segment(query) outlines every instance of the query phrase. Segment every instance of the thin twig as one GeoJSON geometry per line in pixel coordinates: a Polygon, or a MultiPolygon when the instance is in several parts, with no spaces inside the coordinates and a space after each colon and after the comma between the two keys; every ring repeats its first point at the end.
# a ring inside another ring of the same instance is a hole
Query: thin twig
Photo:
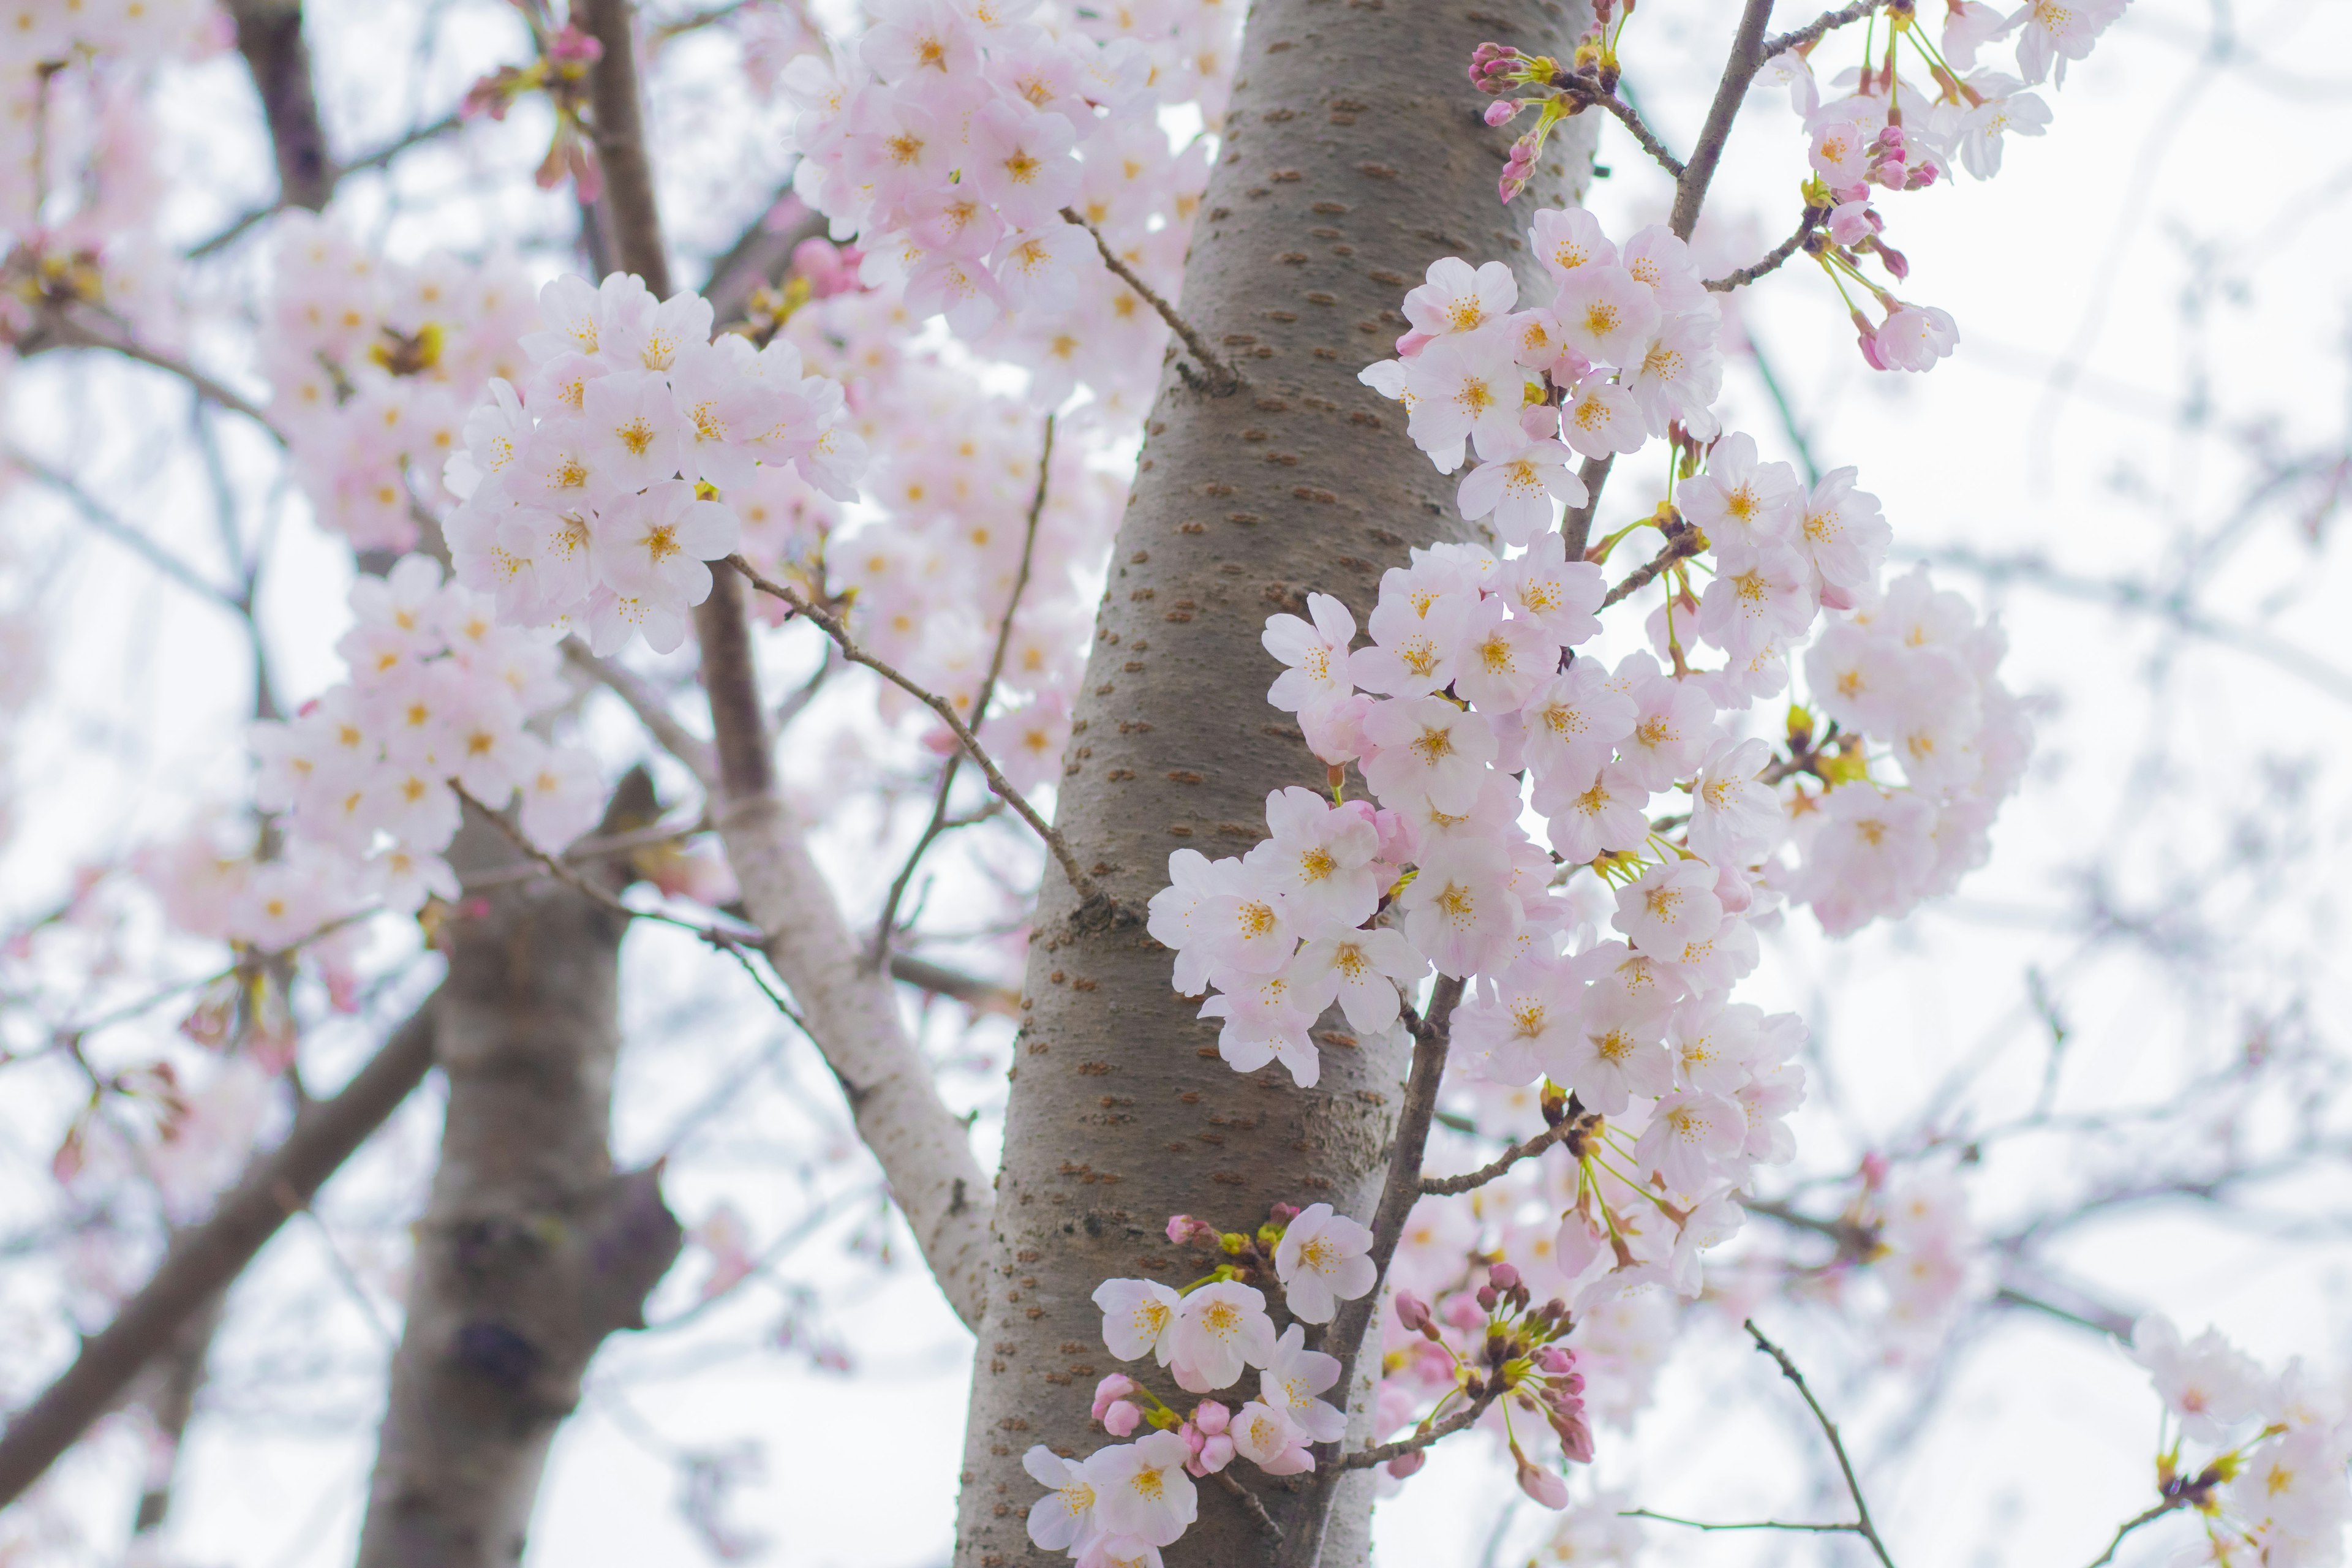
{"type": "MultiPolygon", "coordinates": [[[[1344,1394],[1352,1387],[1355,1366],[1382,1294],[1382,1286],[1412,1206],[1421,1196],[1423,1165],[1449,1048],[1451,1017],[1465,991],[1464,980],[1442,975],[1433,987],[1426,1016],[1406,1006],[1402,1016],[1415,1043],[1404,1097],[1391,1142],[1389,1164],[1371,1222],[1372,1240],[1368,1255],[1374,1267],[1373,1286],[1365,1294],[1341,1304],[1319,1348],[1340,1362],[1336,1385],[1344,1394]]],[[[1333,1462],[1316,1477],[1294,1513],[1291,1535],[1278,1557],[1279,1568],[1315,1568],[1334,1501],[1338,1466],[1333,1462]]]]}
{"type": "MultiPolygon", "coordinates": [[[[1002,616],[990,661],[971,709],[974,722],[984,722],[1009,647],[1014,618],[1031,574],[1039,522],[1047,498],[1055,426],[1053,414],[1046,415],[1034,496],[1027,516],[1023,546],[1013,587],[1002,616]]],[[[942,763],[929,821],[887,893],[871,945],[871,961],[880,964],[891,943],[898,911],[907,889],[930,846],[951,826],[947,812],[952,788],[964,753],[954,752],[942,763]]]]}
{"type": "Polygon", "coordinates": [[[1219,1487],[1235,1499],[1260,1531],[1275,1542],[1279,1543],[1284,1538],[1283,1529],[1271,1516],[1256,1495],[1244,1486],[1226,1470],[1213,1472],[1213,1479],[1219,1487]]]}
{"type": "Polygon", "coordinates": [[[2105,1550],[2089,1564],[2087,1568],[2104,1568],[2112,1562],[2125,1539],[2138,1529],[2184,1506],[2188,1500],[2186,1491],[2173,1497],[2168,1498],[2119,1526],[2105,1550]]]}
{"type": "MultiPolygon", "coordinates": [[[[376,150],[334,168],[335,178],[388,164],[394,158],[415,147],[459,129],[464,122],[460,115],[453,111],[438,120],[413,129],[376,150]]],[[[185,259],[199,260],[226,247],[257,225],[295,205],[282,200],[247,211],[225,227],[188,250],[185,259]]]]}
{"type": "Polygon", "coordinates": [[[17,469],[61,495],[97,531],[135,552],[162,574],[190,591],[242,618],[250,618],[250,605],[236,593],[213,583],[118,515],[73,479],[14,447],[0,447],[0,464],[17,469]]]}
{"type": "Polygon", "coordinates": [[[1883,1568],[1895,1568],[1895,1564],[1872,1520],[1864,1494],[1836,1426],[1826,1414],[1788,1353],[1766,1337],[1750,1318],[1743,1324],[1760,1352],[1769,1355],[1807,1404],[1826,1436],[1856,1510],[1857,1518],[1851,1530],[1870,1543],[1883,1568]]]}
{"type": "Polygon", "coordinates": [[[1206,387],[1214,395],[1226,395],[1242,386],[1244,379],[1239,371],[1211,349],[1202,336],[1176,310],[1113,251],[1098,229],[1074,208],[1065,207],[1060,213],[1066,221],[1085,228],[1093,238],[1105,265],[1159,314],[1213,377],[1206,387]]]}
{"type": "Polygon", "coordinates": [[[1826,216],[1821,208],[1809,205],[1804,211],[1798,227],[1792,235],[1755,264],[1734,271],[1719,279],[1706,280],[1704,287],[1710,291],[1728,292],[1751,283],[1780,267],[1802,247],[1826,216]]]}
{"type": "Polygon", "coordinates": [[[1499,1394],[1499,1388],[1490,1387],[1464,1408],[1410,1436],[1339,1457],[1334,1468],[1343,1469],[1372,1468],[1401,1457],[1427,1448],[1445,1437],[1473,1426],[1499,1394]]]}
{"type": "Polygon", "coordinates": [[[200,396],[257,423],[283,447],[287,440],[263,409],[192,364],[125,338],[105,334],[58,310],[44,315],[60,346],[109,350],[182,379],[200,396]]]}
{"type": "Polygon", "coordinates": [[[1604,609],[1622,600],[1654,580],[1675,563],[1697,553],[1704,537],[1696,527],[1682,525],[1657,555],[1643,563],[1609,590],[1602,599],[1600,607],[1604,609]]]}
{"type": "Polygon", "coordinates": [[[1644,1509],[1620,1510],[1620,1517],[1646,1519],[1706,1531],[1774,1531],[1818,1533],[1862,1533],[1860,1526],[1852,1522],[1819,1523],[1769,1521],[1733,1522],[1701,1521],[1644,1509]]]}
{"type": "Polygon", "coordinates": [[[1601,108],[1622,122],[1640,146],[1673,177],[1679,181],[1685,171],[1685,164],[1667,149],[1632,105],[1600,85],[1598,81],[1580,75],[1565,75],[1555,78],[1552,85],[1580,104],[1601,108]]]}
{"type": "Polygon", "coordinates": [[[1841,9],[1826,13],[1806,26],[1765,39],[1760,47],[1762,59],[1768,60],[1789,49],[1813,43],[1831,31],[1866,17],[1885,4],[1888,0],[1854,0],[1841,9]]]}
{"type": "Polygon", "coordinates": [[[992,791],[1015,811],[1050,849],[1082,903],[1097,899],[1099,890],[1077,864],[1065,839],[1006,779],[972,731],[947,700],[928,690],[882,659],[858,646],[839,616],[795,590],[769,579],[738,554],[724,558],[754,589],[780,599],[814,622],[838,644],[846,658],[873,670],[930,709],[947,726],[983,771],[992,791]]]}
{"type": "Polygon", "coordinates": [[[1580,1119],[1565,1118],[1559,1123],[1549,1127],[1510,1148],[1496,1159],[1473,1172],[1451,1177],[1423,1177],[1420,1190],[1423,1195],[1454,1195],[1473,1191],[1496,1179],[1522,1161],[1538,1155],[1551,1146],[1577,1135],[1584,1126],[1580,1119]]]}
{"type": "Polygon", "coordinates": [[[561,648],[567,662],[608,688],[632,710],[657,743],[688,767],[706,787],[715,779],[716,766],[710,744],[689,732],[670,711],[663,697],[638,675],[615,662],[598,657],[575,637],[566,638],[561,648]]]}

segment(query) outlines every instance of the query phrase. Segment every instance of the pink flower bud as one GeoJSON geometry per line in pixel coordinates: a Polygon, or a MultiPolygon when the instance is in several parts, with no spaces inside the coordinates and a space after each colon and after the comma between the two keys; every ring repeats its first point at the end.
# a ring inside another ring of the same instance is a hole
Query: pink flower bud
{"type": "Polygon", "coordinates": [[[1195,1461],[1201,1468],[1198,1473],[1213,1474],[1225,1468],[1231,1462],[1235,1451],[1234,1441],[1229,1436],[1220,1434],[1209,1437],[1202,1445],[1195,1461]]]}
{"type": "Polygon", "coordinates": [[[1137,1385],[1132,1379],[1122,1373],[1112,1373],[1099,1381],[1094,1395],[1091,1415],[1095,1420],[1102,1420],[1108,1408],[1112,1402],[1122,1399],[1136,1391],[1137,1385]]]}
{"type": "Polygon", "coordinates": [[[1594,1444],[1590,1427],[1580,1416],[1561,1421],[1554,1429],[1561,1443],[1564,1456],[1572,1463],[1590,1464],[1594,1457],[1594,1444]]]}
{"type": "Polygon", "coordinates": [[[1395,1305],[1397,1316],[1401,1325],[1409,1331],[1418,1332],[1425,1331],[1431,1324],[1431,1314],[1428,1305],[1408,1291],[1399,1290],[1396,1296],[1395,1305]]]}
{"type": "Polygon", "coordinates": [[[1556,1376],[1569,1373],[1574,1366],[1573,1356],[1563,1347],[1555,1344],[1543,1346],[1537,1353],[1534,1359],[1538,1366],[1548,1374],[1556,1376]]]}
{"type": "Polygon", "coordinates": [[[1465,1331],[1479,1330],[1483,1325],[1486,1309],[1470,1295],[1458,1294],[1449,1298],[1442,1310],[1443,1320],[1450,1325],[1465,1331]]]}
{"type": "Polygon", "coordinates": [[[1227,1407],[1218,1402],[1204,1400],[1197,1405],[1191,1418],[1190,1425],[1203,1434],[1212,1436],[1223,1434],[1229,1428],[1231,1414],[1227,1407]]]}
{"type": "Polygon", "coordinates": [[[1490,127],[1499,127],[1507,123],[1520,112],[1521,105],[1517,100],[1499,98],[1484,111],[1484,122],[1490,127]]]}
{"type": "Polygon", "coordinates": [[[1522,1282],[1519,1271],[1507,1262],[1497,1262],[1488,1269],[1488,1281],[1496,1290],[1507,1292],[1518,1287],[1522,1282]]]}
{"type": "Polygon", "coordinates": [[[1519,1488],[1527,1496],[1543,1507],[1556,1510],[1566,1510],[1568,1500],[1566,1483],[1560,1476],[1535,1466],[1520,1455],[1517,1478],[1519,1488]]]}
{"type": "Polygon", "coordinates": [[[1124,1438],[1134,1432],[1141,1421],[1141,1410],[1136,1405],[1121,1399],[1109,1405],[1100,1418],[1105,1430],[1112,1436],[1124,1438]]]}
{"type": "Polygon", "coordinates": [[[1168,1223],[1167,1233],[1170,1242],[1178,1245],[1218,1245],[1222,1237],[1214,1226],[1187,1215],[1171,1215],[1168,1223]]]}
{"type": "Polygon", "coordinates": [[[1864,1155],[1860,1165],[1861,1173],[1866,1185],[1875,1187],[1885,1184],[1890,1171],[1890,1163],[1882,1152],[1873,1152],[1864,1155]]]}
{"type": "Polygon", "coordinates": [[[1493,1311],[1499,1299],[1498,1292],[1490,1285],[1480,1287],[1475,1293],[1475,1299],[1481,1309],[1487,1313],[1493,1311]]]}
{"type": "Polygon", "coordinates": [[[1426,1464],[1426,1450],[1414,1450],[1399,1456],[1388,1461],[1385,1467],[1391,1478],[1401,1480],[1412,1476],[1426,1464]]]}
{"type": "Polygon", "coordinates": [[[1269,1217],[1271,1223],[1286,1226],[1302,1211],[1300,1205],[1278,1202],[1270,1205],[1269,1217]]]}

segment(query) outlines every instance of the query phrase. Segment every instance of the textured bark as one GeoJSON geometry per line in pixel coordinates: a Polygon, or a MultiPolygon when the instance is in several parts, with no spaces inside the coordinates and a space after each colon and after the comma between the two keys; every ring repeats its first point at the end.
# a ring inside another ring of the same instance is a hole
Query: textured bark
{"type": "MultiPolygon", "coordinates": [[[[1264,796],[1283,785],[1321,786],[1325,770],[1263,694],[1277,668],[1258,646],[1265,616],[1328,591],[1366,615],[1381,574],[1417,543],[1476,535],[1454,507],[1454,486],[1405,439],[1403,414],[1355,380],[1405,330],[1398,301],[1438,256],[1509,259],[1532,280],[1523,230],[1533,206],[1559,202],[1587,164],[1588,140],[1560,137],[1528,196],[1505,210],[1494,191],[1510,134],[1486,129],[1464,69],[1483,38],[1564,55],[1583,13],[1546,0],[1487,0],[1481,9],[1391,0],[1259,0],[1251,11],[1221,156],[1187,265],[1181,310],[1250,380],[1238,394],[1213,398],[1164,374],[1120,532],[1065,768],[1057,826],[1118,906],[1111,917],[1076,919],[1070,889],[1049,871],[1032,949],[997,1197],[995,1259],[979,1334],[956,1561],[960,1568],[1058,1563],[1029,1543],[1023,1517],[1040,1489],[1019,1465],[1031,1443],[1083,1455],[1108,1440],[1087,1418],[1091,1384],[1112,1368],[1089,1293],[1107,1276],[1149,1277],[1181,1285],[1206,1267],[1165,1242],[1168,1215],[1189,1211],[1228,1229],[1254,1227],[1275,1202],[1327,1202],[1362,1218],[1375,1203],[1408,1057],[1403,1044],[1352,1039],[1335,1012],[1323,1021],[1321,1083],[1300,1090],[1277,1066],[1244,1078],[1216,1058],[1216,1027],[1171,990],[1171,957],[1141,928],[1173,848],[1239,855],[1264,835],[1264,796]]],[[[1228,1494],[1204,1484],[1198,1522],[1165,1554],[1172,1565],[1263,1563],[1271,1544],[1228,1494]]],[[[1365,1561],[1369,1491],[1348,1487],[1321,1557],[1326,1564],[1365,1561]]],[[[1248,1466],[1234,1467],[1280,1521],[1290,1499],[1248,1466]]],[[[1151,1367],[1129,1365],[1172,1402],[1191,1402],[1151,1367]]]]}
{"type": "Polygon", "coordinates": [[[149,1362],[173,1346],[193,1320],[214,1310],[223,1292],[291,1215],[299,1210],[422,1080],[433,1062],[435,1026],[430,1005],[400,1026],[373,1059],[333,1098],[310,1107],[278,1149],[257,1161],[206,1220],[180,1233],[150,1281],[124,1303],[109,1327],[86,1341],[73,1363],[35,1402],[11,1418],[0,1438],[0,1507],[16,1499],[100,1415],[114,1406],[149,1362]]]}
{"type": "MultiPolygon", "coordinates": [[[[608,1151],[612,1079],[618,1048],[617,960],[625,917],[566,887],[536,879],[495,888],[482,914],[454,922],[448,973],[436,1006],[436,1058],[449,1082],[446,1121],[427,1208],[419,1225],[406,1323],[396,1355],[358,1560],[362,1568],[509,1568],[519,1561],[553,1432],[577,1404],[583,1376],[596,1349],[614,1331],[643,1326],[642,1303],[679,1251],[681,1230],[660,1199],[657,1169],[615,1174],[608,1151]]],[[[510,867],[518,858],[502,836],[477,818],[462,831],[450,858],[462,877],[510,867]]],[[[650,790],[636,773],[615,799],[614,813],[648,809],[650,790]]]]}
{"type": "Polygon", "coordinates": [[[280,183],[279,205],[322,211],[332,194],[338,172],[327,149],[313,88],[310,58],[304,37],[301,0],[228,0],[227,7],[236,22],[237,47],[247,62],[268,125],[280,183]]]}

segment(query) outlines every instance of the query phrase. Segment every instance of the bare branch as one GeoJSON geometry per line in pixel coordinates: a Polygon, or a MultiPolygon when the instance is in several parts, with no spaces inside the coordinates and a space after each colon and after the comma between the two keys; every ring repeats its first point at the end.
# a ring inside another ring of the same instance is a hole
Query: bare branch
{"type": "Polygon", "coordinates": [[[1537,1156],[1556,1143],[1579,1138],[1586,1125],[1581,1118],[1569,1117],[1507,1150],[1500,1157],[1471,1173],[1451,1177],[1424,1177],[1419,1188],[1423,1195],[1454,1195],[1473,1191],[1494,1181],[1524,1160],[1537,1156]]]}
{"type": "Polygon", "coordinates": [[[656,741],[707,786],[714,783],[716,769],[711,744],[692,734],[677,721],[660,694],[638,675],[615,662],[596,656],[577,637],[566,638],[561,647],[567,662],[609,689],[625,703],[656,741]]]}
{"type": "Polygon", "coordinates": [[[215,584],[121,517],[71,479],[13,446],[0,448],[0,462],[19,470],[61,495],[96,531],[128,548],[166,577],[201,597],[244,619],[250,616],[250,606],[239,594],[215,584]]]}
{"type": "MultiPolygon", "coordinates": [[[[1045,420],[1043,442],[1033,500],[1027,515],[1023,546],[1013,587],[1000,621],[991,659],[972,707],[972,721],[983,723],[1008,650],[1014,618],[1031,574],[1038,527],[1047,495],[1055,435],[1055,418],[1050,413],[1045,420]]],[[[950,826],[947,814],[951,791],[964,754],[957,752],[942,763],[929,820],[888,889],[877,924],[871,950],[877,963],[889,949],[899,904],[930,845],[950,826]]]]}
{"type": "Polygon", "coordinates": [[[0,1506],[22,1495],[95,1419],[111,1408],[148,1361],[170,1346],[186,1323],[228,1286],[293,1213],[299,1212],[422,1080],[433,1062],[435,1032],[430,1001],[397,1027],[373,1058],[333,1099],[311,1103],[278,1148],[257,1159],[204,1223],[180,1233],[150,1281],[123,1304],[108,1328],[85,1340],[72,1365],[0,1431],[0,1506]]]}
{"type": "Polygon", "coordinates": [[[1835,1424],[1829,1418],[1789,1355],[1763,1334],[1751,1319],[1743,1323],[1760,1352],[1769,1355],[1805,1401],[1827,1437],[1858,1515],[1851,1530],[1867,1542],[1884,1568],[1895,1568],[1891,1556],[1876,1531],[1861,1488],[1835,1424]]]}
{"type": "Polygon", "coordinates": [[[1760,47],[1760,59],[1768,60],[1789,49],[1814,43],[1830,32],[1864,18],[1885,4],[1888,0],[1854,0],[1841,9],[1826,13],[1806,26],[1767,38],[1760,47]]]}
{"type": "Polygon", "coordinates": [[[186,362],[138,343],[126,336],[100,331],[80,320],[59,311],[48,311],[41,318],[58,346],[104,349],[173,375],[187,384],[198,395],[257,423],[282,447],[287,440],[264,410],[212,376],[186,362]]]}
{"type": "MultiPolygon", "coordinates": [[[[459,114],[453,112],[431,122],[415,127],[377,150],[334,167],[335,181],[352,174],[385,166],[404,153],[460,129],[465,122],[459,114]]],[[[192,261],[205,258],[230,246],[255,226],[289,207],[306,205],[281,198],[267,205],[249,209],[217,232],[190,248],[184,258],[192,261]]]]}
{"type": "Polygon", "coordinates": [[[1703,545],[1704,535],[1690,524],[1669,524],[1667,544],[1655,557],[1643,563],[1609,590],[1601,602],[1601,607],[1605,609],[1629,596],[1652,582],[1677,562],[1696,554],[1703,545]]]}
{"type": "Polygon", "coordinates": [[[1793,234],[1758,262],[1717,279],[1706,280],[1704,288],[1716,292],[1728,292],[1749,284],[1779,268],[1802,247],[1827,215],[1821,209],[1809,205],[1804,210],[1799,226],[1793,234]]]}
{"type": "Polygon", "coordinates": [[[1066,841],[1006,779],[950,701],[920,686],[884,660],[862,648],[850,636],[842,617],[791,587],[766,578],[739,554],[724,558],[756,590],[780,599],[825,630],[850,660],[870,668],[930,709],[943,721],[982,770],[992,791],[1025,821],[1053,853],[1081,902],[1089,902],[1101,896],[1094,881],[1078,866],[1066,841]]]}
{"type": "Polygon", "coordinates": [[[1499,1394],[1499,1385],[1492,1385],[1462,1409],[1408,1437],[1342,1456],[1336,1461],[1336,1468],[1346,1469],[1370,1468],[1426,1448],[1444,1438],[1475,1425],[1499,1394]]]}
{"type": "MultiPolygon", "coordinates": [[[[1433,986],[1426,1016],[1404,1010],[1415,1044],[1404,1096],[1390,1147],[1390,1163],[1371,1222],[1372,1242],[1368,1255],[1374,1267],[1374,1285],[1364,1295],[1340,1304],[1320,1349],[1341,1363],[1335,1386],[1344,1393],[1351,1387],[1355,1364],[1382,1295],[1381,1288],[1411,1210],[1422,1194],[1422,1169],[1449,1048],[1451,1016],[1464,992],[1464,981],[1442,975],[1433,986]]],[[[1316,1477],[1301,1500],[1279,1557],[1277,1568],[1315,1568],[1331,1511],[1339,1466],[1329,1462],[1316,1477]]]]}
{"type": "Polygon", "coordinates": [[[1065,207],[1060,214],[1066,221],[1086,229],[1092,237],[1106,266],[1159,314],[1211,375],[1205,388],[1214,395],[1223,396],[1239,389],[1245,378],[1210,347],[1203,337],[1176,310],[1175,307],[1160,296],[1114,252],[1099,231],[1074,208],[1065,207]]]}
{"type": "Polygon", "coordinates": [[[1235,1499],[1244,1512],[1272,1542],[1278,1543],[1284,1539],[1284,1531],[1273,1519],[1259,1498],[1226,1470],[1213,1472],[1213,1481],[1224,1491],[1235,1499]]]}
{"type": "Polygon", "coordinates": [[[2087,1568],[2104,1568],[2112,1562],[2125,1539],[2139,1529],[2187,1505],[2190,1495],[2185,1490],[2156,1504],[2119,1526],[2105,1551],[2089,1564],[2087,1568]]]}
{"type": "Polygon", "coordinates": [[[1591,75],[1579,73],[1556,76],[1551,84],[1581,105],[1600,108],[1622,122],[1639,145],[1674,179],[1679,180],[1685,173],[1685,165],[1663,143],[1633,106],[1604,87],[1591,75]]]}
{"type": "Polygon", "coordinates": [[[1820,1533],[1862,1533],[1860,1526],[1851,1522],[1824,1523],[1771,1521],[1713,1522],[1692,1520],[1644,1509],[1622,1510],[1619,1517],[1638,1518],[1674,1524],[1706,1531],[1773,1531],[1820,1533]]]}
{"type": "Polygon", "coordinates": [[[1730,130],[1754,76],[1769,57],[1762,44],[1774,0],[1747,0],[1710,109],[1685,168],[1679,174],[1669,226],[1676,236],[1687,241],[1695,228],[1711,180],[1727,142],[1730,130]]]}

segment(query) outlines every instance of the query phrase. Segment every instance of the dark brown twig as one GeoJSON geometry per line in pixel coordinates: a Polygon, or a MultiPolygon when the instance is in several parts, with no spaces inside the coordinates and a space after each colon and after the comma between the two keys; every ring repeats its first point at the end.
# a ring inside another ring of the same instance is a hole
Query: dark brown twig
{"type": "Polygon", "coordinates": [[[1774,0],[1746,0],[1734,41],[1705,122],[1685,167],[1679,175],[1670,221],[1671,230],[1686,241],[1694,230],[1709,185],[1727,144],[1730,130],[1754,76],[1769,57],[1764,48],[1764,33],[1774,0]]]}
{"type": "Polygon", "coordinates": [[[1420,1190],[1423,1195],[1454,1195],[1473,1191],[1500,1177],[1521,1161],[1538,1155],[1553,1145],[1575,1136],[1582,1127],[1580,1120],[1566,1119],[1511,1147],[1495,1160],[1475,1171],[1452,1177],[1423,1177],[1420,1190]]]}
{"type": "Polygon", "coordinates": [[[1649,584],[1677,562],[1696,554],[1702,546],[1704,536],[1696,528],[1682,523],[1675,527],[1664,548],[1610,589],[1601,601],[1601,607],[1605,609],[1629,596],[1649,584]]]}
{"type": "Polygon", "coordinates": [[[1649,128],[1633,107],[1590,78],[1575,75],[1556,76],[1552,85],[1581,105],[1600,108],[1622,122],[1638,144],[1675,179],[1679,180],[1685,173],[1685,166],[1649,128]]]}
{"type": "Polygon", "coordinates": [[[1475,1425],[1499,1394],[1499,1388],[1489,1387],[1464,1408],[1410,1436],[1342,1456],[1335,1463],[1335,1468],[1347,1469],[1370,1468],[1428,1447],[1445,1437],[1475,1425]]]}
{"type": "Polygon", "coordinates": [[[1813,43],[1832,30],[1863,19],[1886,4],[1888,0],[1855,0],[1839,10],[1828,12],[1803,27],[1766,39],[1760,46],[1762,60],[1768,60],[1789,49],[1813,43]]]}
{"type": "Polygon", "coordinates": [[[1807,205],[1796,232],[1755,264],[1736,270],[1719,279],[1706,280],[1705,289],[1716,292],[1728,292],[1749,284],[1776,269],[1798,251],[1817,228],[1826,215],[1818,207],[1807,205]]]}
{"type": "Polygon", "coordinates": [[[2089,1564],[2087,1568],[2104,1568],[2112,1562],[2125,1539],[2139,1529],[2185,1506],[2190,1499],[2185,1490],[2159,1502],[2119,1526],[2105,1551],[2089,1564]]]}
{"type": "Polygon", "coordinates": [[[1131,289],[1160,316],[1210,374],[1205,386],[1213,395],[1225,395],[1238,389],[1244,381],[1239,371],[1216,353],[1192,326],[1113,251],[1099,231],[1073,207],[1061,209],[1062,218],[1088,231],[1106,267],[1131,289]]]}

